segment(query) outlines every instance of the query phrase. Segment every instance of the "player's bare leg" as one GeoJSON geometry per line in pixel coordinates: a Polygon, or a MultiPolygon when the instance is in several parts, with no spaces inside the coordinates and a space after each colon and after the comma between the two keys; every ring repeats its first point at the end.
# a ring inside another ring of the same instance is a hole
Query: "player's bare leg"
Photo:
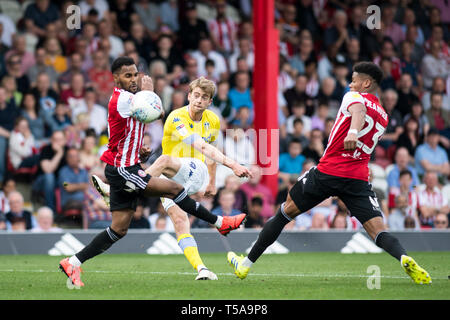
{"type": "Polygon", "coordinates": [[[277,212],[276,215],[267,221],[260,233],[257,240],[246,258],[242,256],[238,257],[234,252],[229,252],[227,255],[228,262],[234,267],[235,273],[239,278],[244,279],[247,275],[252,265],[263,253],[279,236],[285,226],[289,222],[301,213],[289,194],[288,194],[287,199],[280,207],[277,212]]]}
{"type": "Polygon", "coordinates": [[[180,169],[182,164],[179,158],[173,157],[166,155],[162,155],[157,158],[153,164],[144,171],[153,177],[159,177],[163,173],[167,178],[171,178],[176,175],[176,174],[180,169]]]}
{"type": "Polygon", "coordinates": [[[401,265],[407,274],[412,278],[415,283],[422,284],[431,283],[431,278],[428,273],[415,262],[414,259],[407,255],[406,250],[402,246],[397,238],[385,230],[383,221],[381,217],[375,217],[362,224],[365,230],[378,246],[400,261],[401,265]]]}

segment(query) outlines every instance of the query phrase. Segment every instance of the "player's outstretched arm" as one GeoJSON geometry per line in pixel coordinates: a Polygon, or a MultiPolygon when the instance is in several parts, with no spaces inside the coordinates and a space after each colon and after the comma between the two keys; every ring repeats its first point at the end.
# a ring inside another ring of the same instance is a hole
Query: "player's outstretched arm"
{"type": "Polygon", "coordinates": [[[249,170],[235,161],[231,159],[225,155],[219,150],[215,147],[207,143],[202,139],[197,139],[193,142],[192,146],[207,157],[232,169],[235,175],[239,177],[250,177],[252,176],[249,170]]]}
{"type": "Polygon", "coordinates": [[[351,115],[351,121],[350,128],[346,137],[344,140],[344,146],[345,150],[352,150],[356,149],[357,143],[358,133],[362,128],[365,122],[366,108],[362,103],[356,103],[349,106],[348,109],[351,115]]]}

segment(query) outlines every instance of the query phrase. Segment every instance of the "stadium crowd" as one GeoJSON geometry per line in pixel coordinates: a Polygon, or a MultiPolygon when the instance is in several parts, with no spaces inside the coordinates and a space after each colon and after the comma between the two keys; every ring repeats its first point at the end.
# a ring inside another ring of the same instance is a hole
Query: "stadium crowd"
{"type": "MultiPolygon", "coordinates": [[[[278,82],[278,114],[280,133],[279,190],[276,196],[263,184],[250,131],[254,115],[252,77],[254,66],[252,11],[252,0],[207,1],[161,0],[139,0],[25,1],[1,0],[0,8],[0,229],[16,231],[29,230],[38,232],[61,231],[60,227],[106,228],[112,219],[108,207],[89,181],[92,173],[104,178],[103,165],[99,159],[107,144],[107,104],[114,86],[110,65],[115,58],[124,55],[134,58],[139,71],[152,77],[156,93],[161,97],[166,114],[187,104],[188,84],[201,75],[217,82],[217,93],[210,108],[220,116],[222,133],[219,146],[226,155],[250,167],[254,177],[247,181],[239,179],[226,167],[219,165],[217,171],[217,194],[215,198],[193,196],[216,215],[234,215],[245,211],[249,216],[243,228],[260,228],[276,211],[299,176],[317,164],[325,149],[338,108],[351,80],[352,67],[356,62],[370,60],[380,65],[384,72],[379,97],[389,116],[388,128],[374,151],[370,165],[372,183],[389,230],[448,228],[450,192],[449,178],[450,128],[450,6],[447,1],[425,0],[354,1],[350,0],[275,0],[275,25],[279,31],[280,60],[278,82]],[[368,28],[366,8],[373,3],[381,8],[380,28],[368,28]],[[77,5],[81,16],[81,27],[71,28],[68,23],[73,20],[71,5],[77,5]],[[28,194],[19,193],[18,183],[25,184],[28,194]]],[[[294,230],[360,229],[359,221],[351,217],[342,201],[330,198],[285,226],[294,230]]],[[[165,213],[158,198],[141,199],[130,227],[173,231],[173,224],[165,213]]],[[[143,166],[149,166],[161,153],[163,121],[148,124],[143,143],[152,146],[153,154],[143,166]]],[[[192,228],[209,228],[207,223],[191,217],[192,228]]]]}

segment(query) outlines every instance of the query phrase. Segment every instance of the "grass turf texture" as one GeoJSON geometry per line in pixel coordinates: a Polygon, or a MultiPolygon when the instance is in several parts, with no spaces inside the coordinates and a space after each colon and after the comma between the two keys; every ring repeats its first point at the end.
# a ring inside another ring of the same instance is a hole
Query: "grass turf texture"
{"type": "Polygon", "coordinates": [[[293,253],[283,255],[263,255],[253,267],[247,279],[243,280],[236,278],[227,262],[225,253],[201,254],[206,265],[218,275],[219,281],[194,281],[196,274],[182,255],[104,254],[88,261],[83,266],[84,272],[81,277],[86,287],[69,290],[66,284],[67,277],[58,269],[58,263],[61,258],[42,255],[0,255],[0,299],[135,299],[166,300],[179,299],[183,300],[208,299],[223,300],[270,299],[281,300],[300,299],[399,299],[405,300],[428,299],[450,299],[450,252],[411,252],[410,255],[431,274],[433,281],[432,285],[416,285],[406,274],[395,259],[385,253],[379,254],[355,254],[347,255],[331,252],[293,253]],[[380,289],[368,290],[368,279],[373,273],[366,273],[370,265],[377,265],[381,270],[380,289]]]}

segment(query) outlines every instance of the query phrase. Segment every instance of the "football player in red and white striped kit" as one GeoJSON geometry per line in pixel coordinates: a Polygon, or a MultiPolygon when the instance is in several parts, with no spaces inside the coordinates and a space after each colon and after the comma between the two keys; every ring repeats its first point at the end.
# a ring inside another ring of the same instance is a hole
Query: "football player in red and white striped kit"
{"type": "Polygon", "coordinates": [[[102,161],[106,162],[105,175],[110,185],[110,209],[112,213],[112,219],[111,226],[99,234],[83,249],[71,257],[60,260],[60,268],[72,281],[75,286],[83,286],[80,276],[81,264],[87,260],[107,250],[113,244],[125,236],[136,208],[137,198],[141,196],[146,197],[163,197],[172,199],[181,209],[190,214],[214,225],[218,228],[230,230],[236,229],[240,224],[231,220],[220,219],[200,204],[188,196],[184,187],[172,180],[156,177],[152,177],[143,170],[140,163],[140,156],[148,156],[149,150],[142,147],[145,125],[134,118],[131,114],[130,108],[133,102],[134,94],[140,90],[146,90],[153,91],[153,82],[149,76],[144,76],[139,79],[137,68],[133,59],[129,57],[119,57],[112,63],[111,70],[116,84],[108,106],[108,123],[109,139],[108,148],[101,157],[102,161]]]}
{"type": "Polygon", "coordinates": [[[317,166],[312,168],[298,179],[297,183],[290,189],[286,201],[280,207],[276,215],[266,223],[247,257],[239,256],[229,251],[227,258],[229,263],[234,267],[236,275],[242,279],[246,277],[252,265],[266,249],[276,240],[286,224],[300,214],[309,210],[331,196],[337,196],[345,203],[352,216],[356,217],[376,244],[401,262],[402,266],[408,275],[417,283],[430,283],[431,279],[428,273],[417,264],[406,252],[396,237],[385,230],[382,213],[375,194],[369,181],[369,165],[370,156],[388,124],[388,116],[376,97],[379,84],[383,76],[382,70],[375,64],[371,62],[360,62],[354,66],[350,91],[344,96],[325,151],[317,166]]]}

